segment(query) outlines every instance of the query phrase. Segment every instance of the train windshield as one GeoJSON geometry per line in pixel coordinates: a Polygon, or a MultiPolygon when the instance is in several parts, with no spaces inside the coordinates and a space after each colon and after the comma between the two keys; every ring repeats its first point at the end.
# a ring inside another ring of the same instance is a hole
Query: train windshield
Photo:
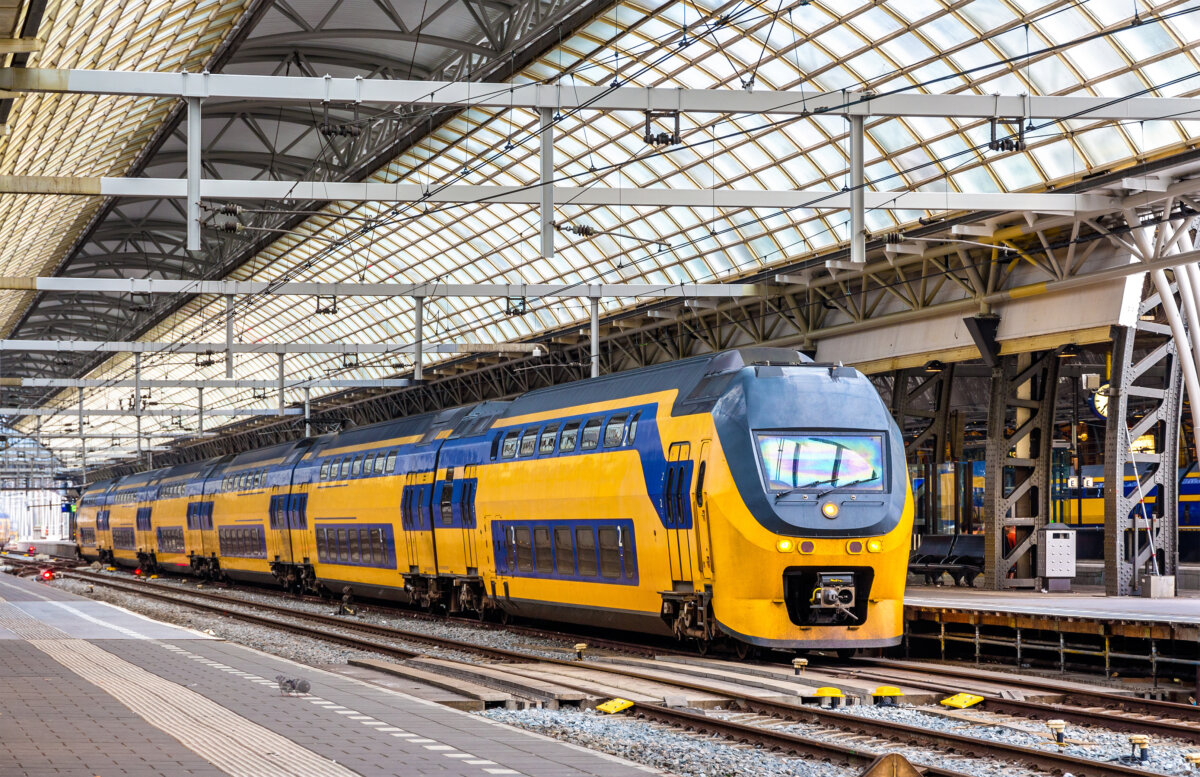
{"type": "Polygon", "coordinates": [[[883,436],[879,434],[832,434],[785,432],[761,432],[757,434],[758,449],[767,486],[770,491],[781,491],[810,489],[823,490],[884,491],[885,483],[883,436]]]}

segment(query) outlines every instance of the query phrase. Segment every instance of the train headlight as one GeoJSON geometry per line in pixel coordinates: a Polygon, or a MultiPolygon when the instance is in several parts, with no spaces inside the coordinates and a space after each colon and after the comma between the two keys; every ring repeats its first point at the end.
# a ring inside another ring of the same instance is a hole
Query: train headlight
{"type": "Polygon", "coordinates": [[[873,553],[878,553],[882,551],[883,547],[882,541],[878,539],[873,539],[867,541],[867,551],[873,553]]]}
{"type": "Polygon", "coordinates": [[[789,539],[779,539],[776,544],[777,550],[782,553],[787,553],[792,551],[794,547],[793,541],[789,539]]]}
{"type": "Polygon", "coordinates": [[[836,503],[828,502],[821,506],[821,511],[824,516],[829,519],[833,519],[837,517],[839,513],[839,507],[836,503]]]}

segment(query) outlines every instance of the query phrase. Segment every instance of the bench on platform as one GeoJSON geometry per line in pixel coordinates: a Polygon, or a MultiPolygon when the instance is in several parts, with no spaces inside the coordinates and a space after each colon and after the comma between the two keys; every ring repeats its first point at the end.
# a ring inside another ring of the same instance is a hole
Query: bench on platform
{"type": "Polygon", "coordinates": [[[985,536],[981,534],[960,535],[922,535],[920,542],[909,563],[909,573],[924,576],[926,584],[936,584],[942,574],[949,574],[957,586],[966,585],[973,588],[976,577],[984,571],[985,536]]]}

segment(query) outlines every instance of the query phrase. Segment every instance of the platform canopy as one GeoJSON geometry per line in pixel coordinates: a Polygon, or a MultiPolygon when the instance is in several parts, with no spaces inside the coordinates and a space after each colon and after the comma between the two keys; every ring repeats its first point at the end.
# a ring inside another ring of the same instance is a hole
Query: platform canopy
{"type": "MultiPolygon", "coordinates": [[[[564,95],[577,88],[617,86],[876,94],[1094,96],[1120,103],[1134,97],[1191,97],[1200,92],[1200,7],[1190,2],[1143,0],[778,0],[750,1],[408,0],[100,0],[82,5],[49,2],[31,37],[43,43],[9,64],[66,68],[557,84],[564,95]]],[[[801,270],[787,283],[840,282],[825,260],[841,258],[850,239],[849,212],[839,204],[740,207],[728,192],[811,190],[837,195],[850,186],[848,121],[840,116],[681,112],[678,143],[644,139],[676,132],[673,115],[586,109],[554,110],[555,181],[568,187],[652,192],[607,204],[555,203],[553,252],[544,250],[537,204],[488,202],[317,202],[294,199],[208,201],[202,251],[186,252],[184,202],[174,198],[0,194],[0,275],[368,283],[541,284],[698,284],[760,280],[801,270]],[[711,204],[647,205],[659,189],[711,192],[711,204]]],[[[398,183],[433,189],[446,185],[538,186],[542,115],[526,107],[405,106],[215,98],[203,102],[204,178],[398,183]]],[[[1103,179],[1105,197],[1129,196],[1121,176],[1143,176],[1146,190],[1188,177],[1200,138],[1198,117],[1163,114],[1126,121],[1028,117],[883,116],[866,119],[865,175],[869,192],[982,193],[1089,192],[1088,182],[1103,179]],[[992,134],[1021,146],[989,149],[992,134]]],[[[6,340],[221,342],[229,315],[240,343],[382,343],[413,340],[416,310],[407,296],[300,298],[267,294],[217,295],[2,291],[0,332],[6,340]]],[[[0,149],[0,176],[183,178],[186,164],[183,101],[149,97],[31,94],[12,96],[0,149]]],[[[142,378],[161,383],[133,398],[131,353],[0,352],[0,378],[114,379],[120,386],[87,389],[83,408],[153,407],[180,411],[140,418],[147,445],[195,429],[196,389],[166,382],[227,377],[223,360],[165,350],[140,356],[142,378]]],[[[424,337],[437,343],[576,342],[589,316],[586,298],[431,297],[424,306],[424,337]]],[[[130,434],[135,418],[82,414],[76,390],[29,382],[0,388],[0,407],[60,407],[60,414],[13,419],[24,431],[130,434]]],[[[288,355],[286,402],[296,404],[306,379],[402,378],[411,374],[411,355],[306,353],[288,355]]],[[[867,232],[910,236],[961,207],[898,211],[873,197],[865,216],[867,232]]],[[[615,296],[600,301],[605,319],[637,310],[640,322],[672,320],[679,303],[615,296]]],[[[262,389],[215,386],[203,396],[208,409],[271,406],[262,389]]],[[[274,353],[238,354],[236,378],[272,380],[280,373],[274,353]]],[[[308,391],[331,408],[369,395],[328,384],[308,391]]],[[[768,342],[765,318],[787,312],[785,304],[730,322],[768,342]]],[[[1038,209],[989,214],[991,225],[1035,223],[1038,209]]],[[[991,251],[988,234],[954,235],[965,252],[991,251]]],[[[893,296],[923,295],[926,278],[909,277],[893,296]]],[[[428,354],[427,364],[464,362],[460,355],[428,354]]],[[[837,313],[836,289],[814,300],[837,313]]],[[[490,394],[501,396],[515,384],[496,384],[490,394]]],[[[544,369],[531,356],[524,370],[544,369]]]]}

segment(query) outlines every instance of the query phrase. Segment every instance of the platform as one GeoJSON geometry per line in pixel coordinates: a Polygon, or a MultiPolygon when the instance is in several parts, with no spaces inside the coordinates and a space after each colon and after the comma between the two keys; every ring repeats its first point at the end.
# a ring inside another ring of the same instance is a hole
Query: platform
{"type": "Polygon", "coordinates": [[[0,733],[6,752],[0,759],[0,773],[62,777],[181,775],[260,777],[383,775],[462,777],[525,775],[532,777],[640,777],[655,770],[497,723],[359,680],[312,668],[165,624],[33,581],[5,575],[0,576],[0,733]],[[282,696],[274,679],[277,675],[306,678],[312,686],[309,696],[282,696]]]}
{"type": "Polygon", "coordinates": [[[906,591],[905,603],[907,607],[925,609],[952,609],[1034,615],[1064,618],[1200,625],[1200,595],[1185,591],[1179,596],[1167,599],[1152,599],[1136,597],[1108,597],[1100,590],[1082,590],[1071,593],[1056,593],[993,591],[951,586],[938,587],[924,586],[909,586],[906,591]]]}
{"type": "Polygon", "coordinates": [[[1176,678],[1197,691],[1200,641],[1200,596],[1191,591],[1170,599],[1106,596],[1101,588],[1091,587],[1072,593],[993,591],[951,586],[940,587],[908,585],[905,598],[905,646],[912,656],[937,654],[941,658],[1014,661],[1022,666],[1031,661],[1067,668],[1072,665],[1113,674],[1176,678]]]}

